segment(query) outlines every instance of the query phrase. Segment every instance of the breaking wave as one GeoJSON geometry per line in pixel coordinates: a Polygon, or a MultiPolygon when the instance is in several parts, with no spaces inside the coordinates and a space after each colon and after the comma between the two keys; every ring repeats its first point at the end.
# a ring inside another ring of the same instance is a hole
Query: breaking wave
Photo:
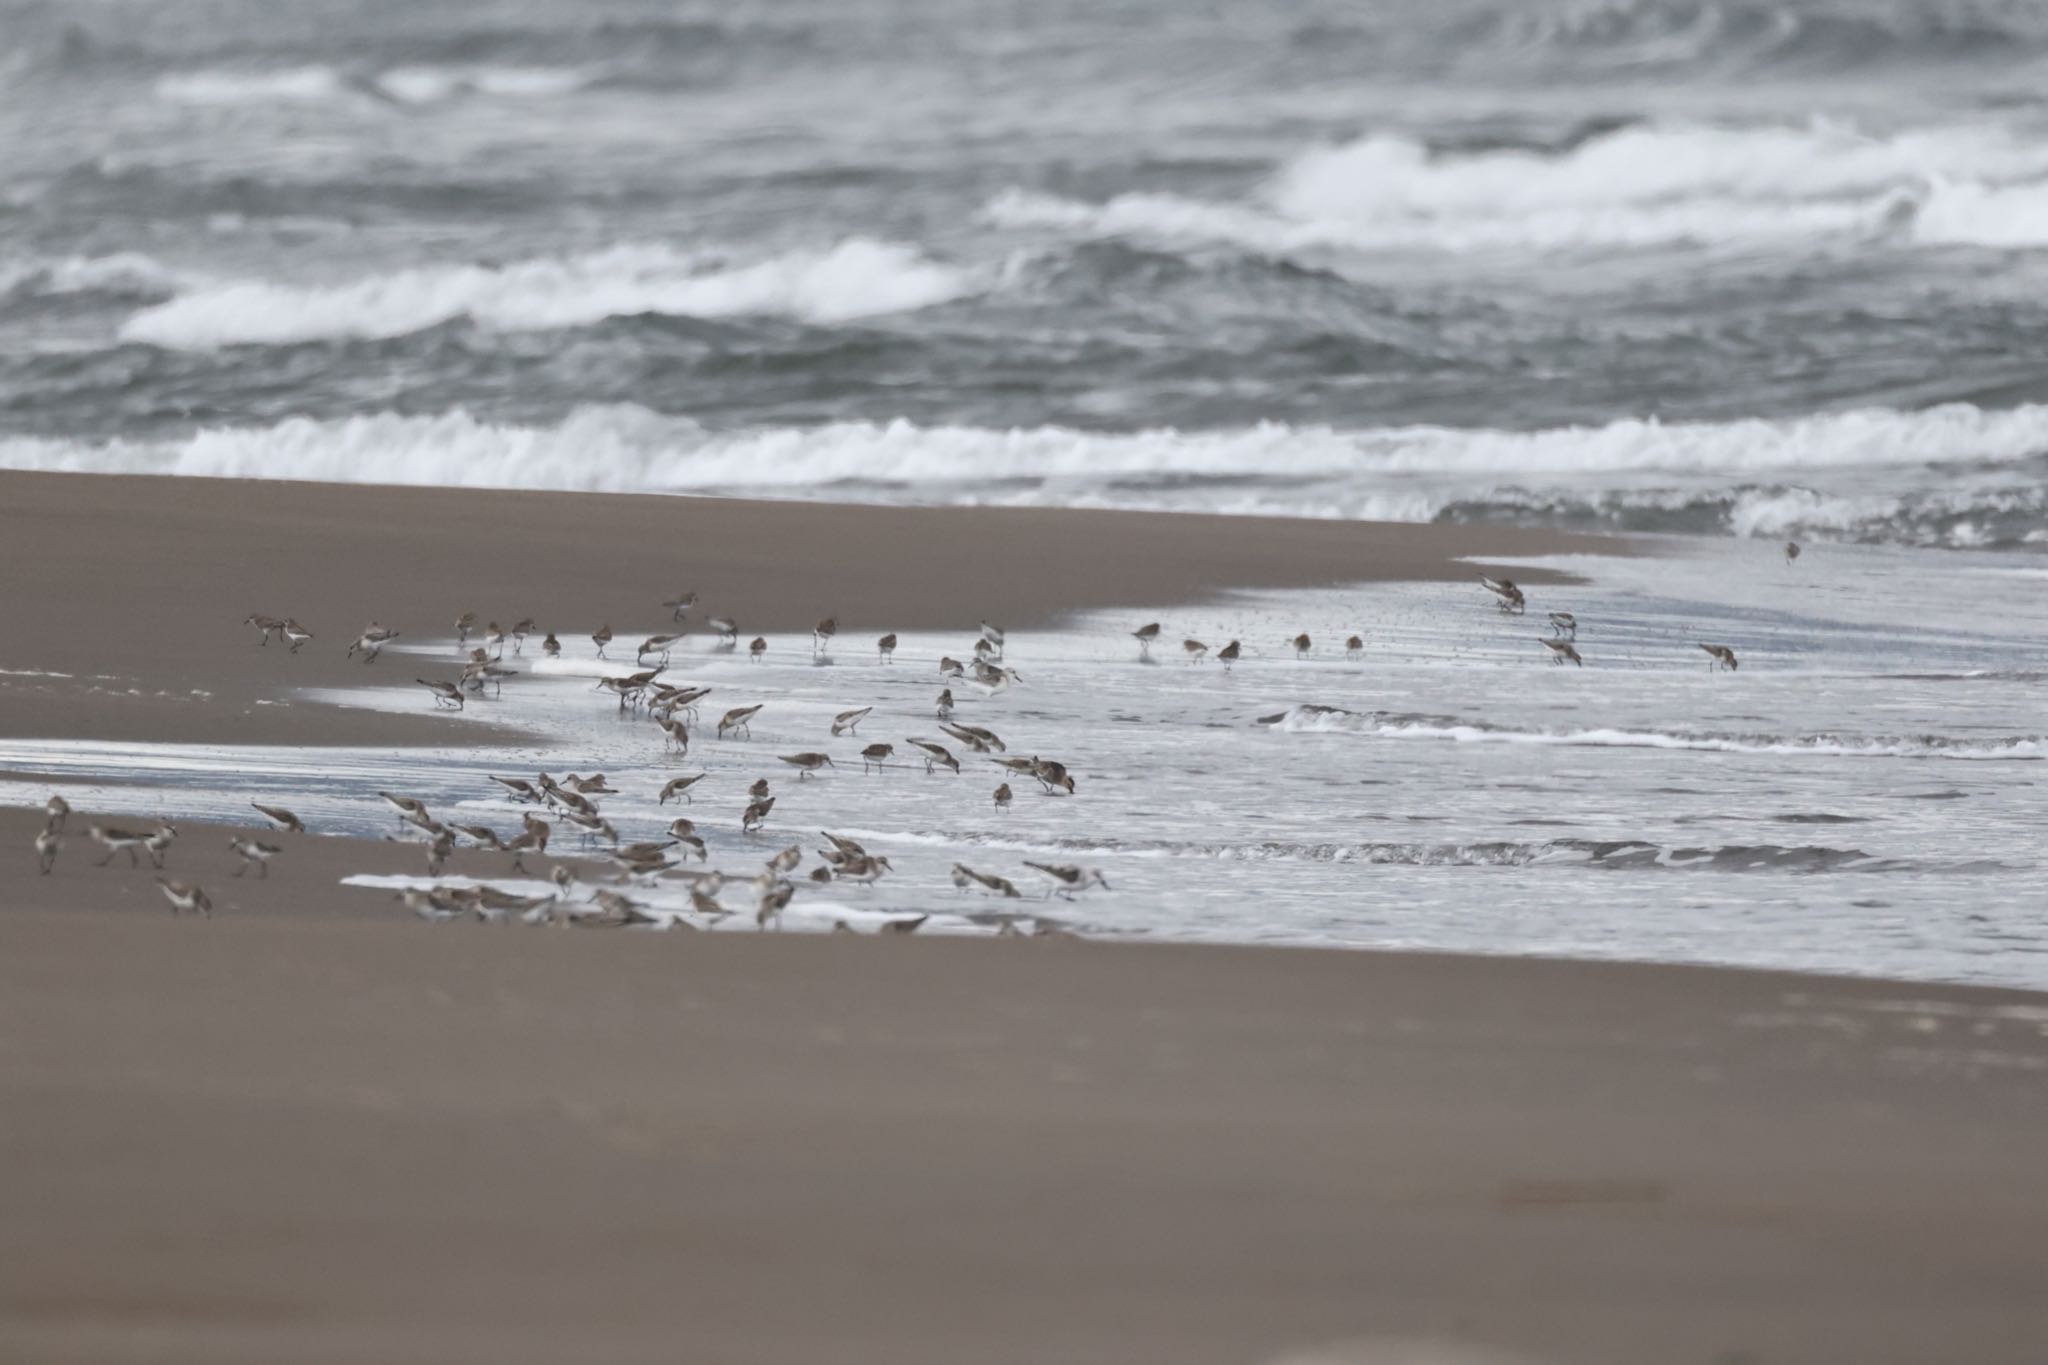
{"type": "Polygon", "coordinates": [[[207,107],[330,102],[368,99],[408,105],[431,104],[462,96],[519,99],[558,97],[586,87],[597,77],[577,68],[474,65],[405,65],[363,74],[323,63],[258,70],[225,68],[180,72],[161,76],[154,87],[158,98],[172,104],[207,107]]]}
{"type": "Polygon", "coordinates": [[[1939,735],[1882,736],[1821,733],[1787,735],[1590,728],[1563,730],[1529,730],[1446,717],[1358,712],[1307,703],[1260,719],[1258,723],[1286,733],[1352,733],[1382,738],[1524,745],[1645,748],[1765,755],[1798,755],[1975,760],[2040,760],[2048,757],[2048,736],[2034,735],[1972,741],[1939,735]]]}
{"type": "Polygon", "coordinates": [[[963,297],[976,287],[971,273],[929,260],[906,246],[855,237],[825,250],[796,251],[748,263],[656,245],[626,245],[580,256],[535,259],[502,266],[462,265],[420,267],[333,285],[290,285],[253,280],[202,284],[130,317],[121,330],[125,340],[193,350],[234,344],[291,344],[324,339],[396,337],[461,319],[498,330],[542,330],[587,325],[611,317],[656,314],[705,318],[776,314],[825,325],[920,309],[963,297]]]}
{"type": "Polygon", "coordinates": [[[159,298],[173,293],[182,281],[180,275],[144,254],[130,252],[98,257],[71,257],[0,268],[0,298],[32,299],[81,294],[99,294],[121,298],[159,298]]]}

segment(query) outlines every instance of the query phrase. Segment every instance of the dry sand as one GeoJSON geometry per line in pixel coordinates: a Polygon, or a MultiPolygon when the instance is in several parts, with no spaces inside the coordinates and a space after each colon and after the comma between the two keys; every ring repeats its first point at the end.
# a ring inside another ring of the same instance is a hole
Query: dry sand
{"type": "MultiPolygon", "coordinates": [[[[0,1361],[199,1365],[578,1365],[709,1360],[742,1365],[1247,1365],[1331,1339],[1433,1336],[1589,1365],[2039,1365],[2048,1332],[2048,1000],[2023,994],[1662,967],[1089,943],[633,933],[421,925],[379,894],[338,888],[342,871],[416,869],[419,848],[292,838],[271,879],[231,881],[225,829],[187,826],[169,863],[214,892],[216,918],[172,920],[146,869],[96,868],[75,844],[49,879],[33,875],[31,812],[0,812],[0,1361]]],[[[1193,600],[1223,588],[1470,573],[1451,556],[1600,548],[1601,542],[1491,531],[1008,511],[917,512],[716,502],[0,474],[0,667],[78,673],[72,680],[0,674],[0,733],[315,743],[447,736],[434,722],[256,702],[361,675],[339,650],[366,618],[438,634],[459,610],[536,615],[562,632],[658,630],[660,596],[690,586],[752,630],[797,631],[832,610],[854,631],[1044,619],[1055,609],[1193,600]],[[300,616],[321,635],[305,656],[257,649],[238,621],[255,610],[300,616]]],[[[505,858],[462,853],[453,871],[498,873],[505,858]]]]}

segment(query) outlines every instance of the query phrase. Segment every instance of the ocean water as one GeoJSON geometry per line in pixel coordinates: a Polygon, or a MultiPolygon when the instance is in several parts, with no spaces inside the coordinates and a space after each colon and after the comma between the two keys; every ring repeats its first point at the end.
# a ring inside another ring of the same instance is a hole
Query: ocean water
{"type": "MultiPolygon", "coordinates": [[[[2048,614],[2037,560],[1987,552],[1949,576],[1921,572],[1922,551],[1829,547],[1788,566],[1772,546],[1692,540],[1654,558],[1555,562],[1594,581],[1532,591],[1530,615],[1503,616],[1478,583],[1384,584],[1300,594],[1250,594],[1157,615],[1165,628],[1148,664],[1128,637],[1145,613],[1092,617],[1007,642],[1018,682],[993,694],[956,681],[957,720],[995,730],[1013,756],[1057,757],[1077,778],[1073,795],[1051,795],[942,734],[933,715],[941,654],[967,658],[974,635],[904,635],[890,665],[867,637],[838,639],[821,662],[805,637],[778,637],[758,664],[697,634],[671,656],[670,680],[711,687],[686,755],[593,685],[634,665],[565,634],[563,659],[507,658],[522,673],[464,715],[527,728],[533,740],[437,750],[258,749],[0,740],[0,770],[51,772],[82,808],[240,822],[251,800],[288,805],[317,828],[383,838],[401,833],[379,789],[420,796],[440,818],[516,832],[520,807],[489,777],[602,771],[619,795],[596,798],[625,841],[657,838],[678,813],[698,821],[711,868],[749,879],[773,852],[796,843],[811,869],[822,829],[856,838],[896,868],[875,887],[799,885],[792,930],[930,914],[929,932],[991,933],[999,916],[1045,916],[1086,936],[1444,950],[1737,964],[2048,988],[2048,908],[2039,829],[2048,769],[2048,614]],[[1583,667],[1545,663],[1549,610],[1575,612],[1583,667]],[[1108,884],[1063,901],[1030,862],[1100,869],[1108,884]],[[1022,899],[960,893],[949,878],[954,862],[1012,879],[1022,899]],[[738,831],[748,783],[767,776],[778,801],[763,832],[738,831]],[[1186,662],[1184,638],[1240,643],[1241,663],[1186,662]],[[1997,637],[1955,624],[1980,599],[2009,604],[1997,637]],[[752,740],[715,738],[717,716],[758,702],[752,740]],[[945,743],[964,771],[927,773],[909,737],[945,743]],[[800,781],[779,754],[828,751],[836,767],[800,781]],[[657,805],[670,777],[701,773],[690,804],[657,805]],[[1711,672],[1701,642],[1733,647],[1739,670],[1711,672]],[[872,705],[854,736],[829,736],[834,714],[872,705]],[[862,746],[895,745],[882,770],[863,772],[862,746]],[[1006,813],[991,798],[1003,780],[1016,794],[1006,813]]],[[[390,650],[356,688],[287,701],[419,711],[432,703],[411,679],[452,675],[461,656],[452,639],[390,650]]],[[[688,912],[688,885],[675,877],[628,892],[651,909],[688,912]]],[[[751,891],[722,893],[738,916],[719,927],[753,932],[751,891]]],[[[40,801],[43,786],[0,781],[0,802],[40,801]]],[[[507,856],[496,884],[542,892],[512,873],[507,856]]],[[[576,849],[573,829],[558,824],[554,847],[576,849]]]]}
{"type": "Polygon", "coordinates": [[[452,0],[0,0],[0,465],[907,500],[1087,503],[1615,528],[2039,553],[2048,540],[2048,397],[2041,361],[2048,307],[2048,11],[2022,0],[1422,0],[1017,5],[996,0],[452,0]]]}

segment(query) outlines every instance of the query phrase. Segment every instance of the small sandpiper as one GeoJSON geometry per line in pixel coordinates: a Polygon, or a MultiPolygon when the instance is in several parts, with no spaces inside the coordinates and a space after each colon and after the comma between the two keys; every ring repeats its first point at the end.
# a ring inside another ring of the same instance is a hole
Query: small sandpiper
{"type": "Polygon", "coordinates": [[[872,769],[878,771],[886,767],[886,762],[894,753],[893,745],[885,742],[878,742],[867,746],[862,750],[863,768],[864,773],[872,769]]]}
{"type": "Polygon", "coordinates": [[[180,913],[197,913],[210,919],[212,904],[206,893],[196,885],[159,877],[156,881],[170,905],[174,916],[180,913]]]}
{"type": "Polygon", "coordinates": [[[765,799],[751,802],[742,813],[742,832],[755,832],[761,828],[776,802],[776,798],[770,797],[765,799]]]}
{"type": "Polygon", "coordinates": [[[802,846],[793,844],[777,853],[767,860],[766,867],[771,875],[778,877],[784,876],[795,869],[802,861],[802,846]]]}
{"type": "Polygon", "coordinates": [[[1198,663],[1209,653],[1209,647],[1202,641],[1191,638],[1183,639],[1183,651],[1189,663],[1198,663]]]}
{"type": "Polygon", "coordinates": [[[1365,645],[1361,637],[1355,634],[1347,638],[1345,645],[1347,659],[1357,659],[1361,654],[1365,645]]]}
{"type": "Polygon", "coordinates": [[[651,656],[657,656],[667,664],[671,651],[685,638],[681,633],[651,636],[641,642],[636,652],[636,659],[643,663],[651,656]]]}
{"type": "Polygon", "coordinates": [[[290,653],[298,653],[303,646],[314,638],[313,633],[304,627],[293,618],[287,618],[281,627],[283,638],[290,643],[290,653]]]}
{"type": "Polygon", "coordinates": [[[770,780],[764,777],[756,780],[748,787],[749,799],[758,800],[766,798],[770,793],[770,780]]]}
{"type": "Polygon", "coordinates": [[[93,825],[88,828],[88,837],[107,850],[106,856],[98,860],[94,866],[105,866],[119,853],[125,851],[131,859],[131,867],[139,866],[138,850],[142,848],[150,837],[148,833],[115,827],[93,825]]]}
{"type": "Polygon", "coordinates": [[[1006,898],[1020,898],[1020,893],[1010,880],[997,875],[982,873],[963,864],[955,863],[951,869],[951,877],[954,885],[963,891],[976,884],[1006,898]]]}
{"type": "Polygon", "coordinates": [[[1541,639],[1542,644],[1552,652],[1551,662],[1555,665],[1561,665],[1568,661],[1577,666],[1583,666],[1583,660],[1572,643],[1567,640],[1541,639]]]}
{"type": "Polygon", "coordinates": [[[60,795],[53,793],[45,802],[46,821],[45,826],[49,831],[61,833],[64,828],[71,810],[69,803],[60,795]]]}
{"type": "Polygon", "coordinates": [[[927,775],[932,774],[937,766],[945,766],[957,775],[960,771],[959,761],[943,746],[923,739],[912,737],[906,741],[924,753],[927,775]]]}
{"type": "Polygon", "coordinates": [[[840,737],[846,734],[857,732],[857,726],[873,709],[872,705],[838,713],[831,723],[830,730],[832,737],[840,737]]]}
{"type": "Polygon", "coordinates": [[[1802,547],[1795,541],[1788,541],[1784,547],[1784,556],[1788,565],[1797,560],[1802,552],[1802,547]]]}
{"type": "Polygon", "coordinates": [[[1497,580],[1482,573],[1480,580],[1485,588],[1495,595],[1498,608],[1505,614],[1521,614],[1526,608],[1524,594],[1512,581],[1504,578],[1497,580]]]}
{"type": "Polygon", "coordinates": [[[666,831],[670,839],[675,840],[694,836],[696,828],[693,819],[678,817],[670,822],[666,831]]]}
{"type": "Polygon", "coordinates": [[[280,619],[260,614],[252,614],[245,619],[245,626],[258,629],[261,633],[260,644],[267,647],[272,634],[283,631],[284,622],[280,619]]]}
{"type": "Polygon", "coordinates": [[[1554,637],[1562,639],[1575,640],[1577,625],[1575,614],[1568,612],[1549,612],[1548,617],[1554,637]]]}
{"type": "Polygon", "coordinates": [[[689,612],[697,605],[698,595],[694,592],[684,592],[662,603],[663,606],[669,608],[672,613],[672,620],[679,621],[685,620],[689,612]]]}
{"type": "Polygon", "coordinates": [[[666,783],[661,790],[658,804],[665,805],[670,799],[679,797],[693,804],[693,798],[689,790],[707,774],[701,774],[676,778],[666,783]]]}
{"type": "Polygon", "coordinates": [[[857,855],[842,862],[835,870],[837,879],[870,885],[877,881],[886,873],[893,870],[887,857],[880,855],[857,855]]]}
{"type": "Polygon", "coordinates": [[[524,640],[537,628],[537,624],[533,618],[524,618],[517,622],[511,629],[515,655],[522,653],[524,640]]]}
{"type": "Polygon", "coordinates": [[[877,642],[879,661],[883,664],[887,664],[893,661],[893,657],[899,639],[895,633],[889,633],[880,637],[877,642]]]}
{"type": "Polygon", "coordinates": [[[822,768],[835,765],[829,755],[819,752],[806,752],[779,756],[782,761],[799,769],[799,781],[822,768]]]}
{"type": "Polygon", "coordinates": [[[942,656],[937,668],[943,676],[950,678],[963,678],[965,674],[964,665],[949,656],[942,656]]]}
{"type": "Polygon", "coordinates": [[[40,874],[46,875],[51,872],[61,848],[62,841],[56,828],[46,827],[35,835],[34,844],[38,857],[40,874]]]}
{"type": "Polygon", "coordinates": [[[433,838],[427,846],[427,858],[428,876],[438,877],[455,848],[455,839],[452,831],[444,827],[433,838]]]}
{"type": "Polygon", "coordinates": [[[593,812],[571,810],[564,813],[564,819],[584,832],[586,844],[592,841],[600,835],[615,846],[619,840],[616,829],[600,815],[593,812]]]}
{"type": "Polygon", "coordinates": [[[417,683],[426,688],[433,694],[437,707],[447,706],[457,710],[464,710],[465,698],[463,692],[457,685],[445,682],[417,679],[417,683]]]}
{"type": "Polygon", "coordinates": [[[530,783],[522,779],[502,777],[490,774],[490,780],[498,783],[508,789],[515,799],[537,804],[543,800],[541,793],[530,783]]]}
{"type": "Polygon", "coordinates": [[[613,630],[607,622],[601,626],[591,637],[596,647],[597,657],[602,658],[606,657],[605,650],[613,638],[613,630]]]}
{"type": "Polygon", "coordinates": [[[994,803],[996,810],[1005,811],[1009,809],[1013,798],[1012,790],[1008,783],[1003,783],[996,788],[994,794],[994,803]]]}
{"type": "Polygon", "coordinates": [[[1005,743],[995,732],[984,727],[958,723],[942,726],[948,733],[965,742],[970,738],[981,746],[1000,752],[1008,752],[1005,743]]]}
{"type": "Polygon", "coordinates": [[[381,790],[378,794],[400,813],[401,823],[406,818],[424,819],[428,814],[428,809],[424,802],[418,799],[381,790]]]}
{"type": "Polygon", "coordinates": [[[541,646],[543,654],[549,658],[558,658],[561,652],[561,645],[554,633],[550,632],[545,635],[541,646]]]}
{"type": "Polygon", "coordinates": [[[736,642],[738,631],[736,621],[729,617],[710,617],[706,623],[713,632],[724,639],[728,646],[736,642]]]}
{"type": "Polygon", "coordinates": [[[1097,869],[1086,869],[1072,865],[1049,865],[1026,860],[1025,865],[1043,873],[1053,880],[1054,886],[1049,895],[1058,894],[1065,897],[1094,885],[1101,885],[1106,891],[1110,887],[1103,873],[1097,869]]]}
{"type": "Polygon", "coordinates": [[[283,831],[302,834],[306,832],[304,824],[290,809],[251,802],[251,806],[274,823],[277,828],[283,831]]]}
{"type": "Polygon", "coordinates": [[[1291,643],[1296,653],[1297,659],[1305,658],[1311,652],[1312,644],[1310,635],[1306,632],[1296,635],[1291,643]]]}
{"type": "Polygon", "coordinates": [[[981,638],[992,646],[999,658],[1003,656],[1005,645],[1005,631],[983,620],[979,624],[981,638]]]}
{"type": "Polygon", "coordinates": [[[563,785],[581,793],[589,795],[608,794],[617,794],[617,789],[610,787],[605,774],[597,773],[584,778],[570,772],[563,780],[563,785]]]}
{"type": "Polygon", "coordinates": [[[1226,671],[1241,657],[1241,647],[1239,641],[1233,639],[1221,650],[1217,654],[1218,660],[1223,663],[1226,671]]]}
{"type": "Polygon", "coordinates": [[[477,627],[478,615],[472,611],[465,611],[456,619],[455,628],[458,634],[459,643],[466,645],[470,633],[477,627]]]}
{"type": "Polygon", "coordinates": [[[814,655],[828,651],[837,630],[836,618],[828,617],[819,621],[814,628],[814,655]]]}
{"type": "Polygon", "coordinates": [[[484,649],[488,651],[491,659],[501,659],[506,638],[504,630],[494,619],[487,623],[482,639],[484,649]]]}
{"type": "Polygon", "coordinates": [[[664,746],[686,755],[689,745],[689,732],[683,720],[667,717],[656,720],[666,737],[664,746]]]}
{"type": "Polygon", "coordinates": [[[1161,625],[1157,622],[1150,622],[1130,633],[1138,643],[1141,656],[1149,658],[1150,647],[1161,633],[1161,625]]]}
{"type": "Polygon", "coordinates": [[[1072,796],[1076,791],[1076,783],[1063,764],[1047,759],[1034,759],[1031,773],[1044,787],[1048,794],[1061,790],[1072,796]]]}
{"type": "Polygon", "coordinates": [[[1733,649],[1723,645],[1701,644],[1700,648],[1710,656],[1710,671],[1725,669],[1732,672],[1738,670],[1739,662],[1733,649]]]}
{"type": "Polygon", "coordinates": [[[242,861],[233,876],[241,878],[252,864],[258,868],[259,878],[267,878],[269,861],[283,851],[281,846],[239,837],[229,840],[229,846],[242,861]]]}
{"type": "Polygon", "coordinates": [[[938,696],[935,706],[936,718],[941,721],[950,720],[955,708],[955,702],[950,688],[945,688],[938,696]]]}
{"type": "Polygon", "coordinates": [[[930,919],[928,913],[911,918],[886,920],[880,925],[877,932],[881,934],[894,935],[908,935],[914,933],[930,919]]]}
{"type": "Polygon", "coordinates": [[[475,825],[452,824],[448,827],[454,832],[470,840],[476,848],[499,852],[505,851],[505,841],[489,826],[475,825]]]}
{"type": "Polygon", "coordinates": [[[765,930],[772,921],[779,931],[782,915],[793,898],[795,887],[790,883],[782,882],[761,891],[758,896],[756,916],[757,928],[765,930]]]}
{"type": "Polygon", "coordinates": [[[757,637],[750,642],[748,649],[750,661],[758,663],[763,659],[768,648],[768,643],[765,637],[757,637]]]}
{"type": "Polygon", "coordinates": [[[722,716],[717,726],[717,734],[720,739],[724,738],[729,731],[744,731],[751,739],[750,720],[762,709],[763,703],[731,709],[722,716]]]}
{"type": "Polygon", "coordinates": [[[149,853],[153,866],[160,868],[164,866],[169,846],[179,836],[176,827],[160,819],[154,829],[143,839],[143,846],[149,853]]]}
{"type": "Polygon", "coordinates": [[[399,631],[385,628],[373,622],[356,638],[347,651],[345,657],[352,657],[359,652],[364,653],[364,663],[372,663],[377,659],[385,645],[399,636],[399,631]]]}

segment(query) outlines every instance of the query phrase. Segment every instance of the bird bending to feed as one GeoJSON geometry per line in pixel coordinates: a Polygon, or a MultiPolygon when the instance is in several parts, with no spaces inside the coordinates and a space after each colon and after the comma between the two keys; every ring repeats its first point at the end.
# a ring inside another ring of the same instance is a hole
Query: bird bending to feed
{"type": "Polygon", "coordinates": [[[1158,637],[1161,631],[1160,622],[1150,622],[1130,633],[1137,642],[1142,656],[1149,657],[1150,646],[1158,637]]]}
{"type": "Polygon", "coordinates": [[[951,869],[952,880],[956,887],[966,891],[971,885],[978,885],[992,891],[1005,898],[1020,898],[1020,894],[1014,884],[1001,876],[983,873],[956,862],[951,869]]]}
{"type": "Polygon", "coordinates": [[[1204,642],[1191,638],[1183,640],[1183,650],[1190,663],[1198,663],[1208,654],[1209,648],[1204,642]]]}
{"type": "Polygon", "coordinates": [[[862,751],[863,771],[868,772],[870,768],[879,770],[886,766],[886,760],[894,754],[893,745],[883,742],[867,745],[862,751]]]}
{"type": "Polygon", "coordinates": [[[734,708],[723,715],[717,725],[717,736],[723,740],[728,731],[738,730],[746,732],[751,739],[750,721],[762,708],[763,704],[755,704],[749,706],[734,708]]]}
{"type": "Polygon", "coordinates": [[[996,788],[994,794],[994,805],[999,811],[1008,809],[1013,799],[1013,794],[1010,787],[1006,782],[996,788]]]}
{"type": "Polygon", "coordinates": [[[877,642],[878,655],[880,662],[886,664],[892,662],[894,653],[897,647],[898,638],[895,632],[881,636],[877,642]]]}
{"type": "Polygon", "coordinates": [[[1570,641],[1551,639],[1542,639],[1541,643],[1552,652],[1551,662],[1555,665],[1561,665],[1568,661],[1577,666],[1583,666],[1583,659],[1570,641]]]}
{"type": "Polygon", "coordinates": [[[665,735],[664,747],[686,754],[689,746],[689,733],[686,725],[682,720],[671,718],[658,718],[657,723],[665,735]]]}
{"type": "Polygon", "coordinates": [[[675,778],[666,783],[660,793],[658,804],[666,805],[671,798],[678,797],[693,803],[693,798],[690,794],[690,788],[703,779],[705,773],[691,776],[675,778]]]}
{"type": "Polygon", "coordinates": [[[261,632],[260,644],[267,647],[272,633],[281,632],[284,624],[280,619],[260,614],[253,614],[245,618],[245,626],[256,628],[261,632]]]}
{"type": "Polygon", "coordinates": [[[1700,648],[1710,656],[1710,671],[1724,668],[1728,671],[1736,671],[1740,664],[1733,649],[1723,645],[1701,644],[1700,648]]]}
{"type": "Polygon", "coordinates": [[[359,652],[365,653],[365,664],[375,661],[386,644],[399,636],[399,631],[384,628],[373,622],[364,630],[350,646],[344,657],[352,657],[359,652]]]}
{"type": "Polygon", "coordinates": [[[1072,865],[1049,865],[1026,860],[1025,865],[1039,871],[1052,879],[1054,885],[1048,896],[1055,894],[1066,896],[1095,884],[1109,890],[1109,885],[1103,873],[1097,869],[1086,869],[1072,865]]]}
{"type": "Polygon", "coordinates": [[[837,628],[836,618],[828,617],[820,620],[814,628],[814,653],[821,652],[829,648],[831,642],[836,634],[837,628]]]}
{"type": "Polygon", "coordinates": [[[763,800],[754,801],[747,806],[742,817],[742,832],[754,832],[761,828],[777,800],[773,796],[763,800]]]}
{"type": "Polygon", "coordinates": [[[423,679],[415,679],[418,684],[428,689],[433,695],[437,706],[451,706],[459,711],[464,708],[465,698],[460,688],[453,684],[423,679]]]}
{"type": "Polygon", "coordinates": [[[1525,598],[1520,588],[1508,579],[1498,579],[1482,574],[1480,578],[1481,584],[1496,596],[1498,608],[1504,613],[1520,615],[1526,608],[1525,598]]]}
{"type": "Polygon", "coordinates": [[[799,781],[822,768],[835,765],[829,755],[819,752],[807,751],[801,753],[779,756],[782,761],[799,769],[799,781]]]}
{"type": "Polygon", "coordinates": [[[643,662],[650,656],[659,656],[665,663],[674,647],[685,638],[683,634],[672,634],[651,636],[641,642],[636,651],[636,660],[643,662]]]}
{"type": "Polygon", "coordinates": [[[294,619],[287,618],[282,627],[283,638],[290,643],[290,653],[297,653],[303,645],[314,639],[313,634],[294,619]]]}
{"type": "Polygon", "coordinates": [[[229,846],[242,861],[233,875],[239,879],[253,863],[258,869],[259,878],[267,878],[269,861],[283,851],[280,846],[261,842],[251,839],[236,837],[229,840],[229,846]]]}
{"type": "Polygon", "coordinates": [[[1575,640],[1577,625],[1575,616],[1569,612],[1552,612],[1547,614],[1554,637],[1575,640]]]}
{"type": "Polygon", "coordinates": [[[831,735],[836,738],[845,734],[857,732],[857,726],[874,708],[870,706],[842,712],[835,716],[830,727],[831,735]]]}
{"type": "Polygon", "coordinates": [[[195,885],[158,877],[156,881],[170,905],[174,916],[180,913],[195,913],[210,918],[212,907],[211,901],[203,890],[195,885]]]}
{"type": "Polygon", "coordinates": [[[1076,790],[1076,783],[1063,764],[1052,760],[1033,758],[1031,766],[1031,775],[1041,782],[1048,794],[1062,789],[1071,796],[1076,790]]]}
{"type": "Polygon", "coordinates": [[[595,632],[590,637],[595,644],[597,657],[602,658],[606,657],[605,650],[613,638],[613,631],[609,624],[605,623],[595,632]]]}
{"type": "Polygon", "coordinates": [[[143,846],[149,853],[153,866],[163,868],[168,848],[178,835],[176,827],[160,819],[154,829],[143,839],[143,846]]]}
{"type": "Polygon", "coordinates": [[[1312,644],[1311,638],[1306,632],[1296,635],[1291,642],[1298,658],[1304,658],[1311,652],[1312,644]]]}
{"type": "Polygon", "coordinates": [[[915,933],[929,918],[929,914],[907,919],[895,919],[884,921],[877,931],[882,934],[905,935],[915,933]]]}
{"type": "Polygon", "coordinates": [[[1226,670],[1240,658],[1241,648],[1239,642],[1233,639],[1221,650],[1217,654],[1218,660],[1223,663],[1226,670]]]}
{"type": "Polygon", "coordinates": [[[270,820],[281,830],[296,833],[305,833],[305,827],[298,817],[289,809],[252,802],[251,806],[270,820]]]}
{"type": "Polygon", "coordinates": [[[887,856],[862,854],[850,857],[837,866],[836,875],[839,880],[871,885],[887,872],[893,870],[887,856]]]}
{"type": "Polygon", "coordinates": [[[923,739],[912,737],[906,741],[924,753],[926,770],[928,774],[934,773],[936,766],[946,766],[957,775],[960,771],[959,761],[943,746],[923,739]]]}

